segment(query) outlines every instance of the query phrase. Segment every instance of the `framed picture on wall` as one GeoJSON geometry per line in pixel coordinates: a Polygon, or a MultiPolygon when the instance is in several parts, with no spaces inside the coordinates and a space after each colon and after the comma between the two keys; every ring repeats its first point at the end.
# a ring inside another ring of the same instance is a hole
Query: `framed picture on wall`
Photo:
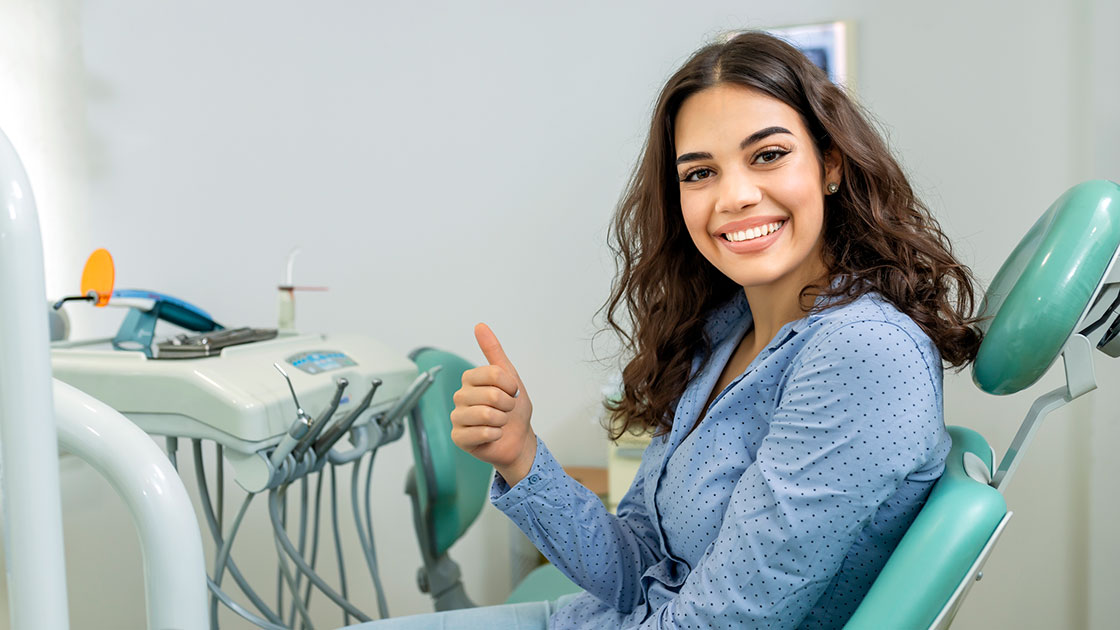
{"type": "Polygon", "coordinates": [[[852,23],[843,21],[825,23],[771,28],[765,30],[772,34],[788,41],[800,50],[814,63],[825,71],[833,82],[850,88],[854,87],[853,71],[854,67],[851,45],[853,38],[852,23]]]}

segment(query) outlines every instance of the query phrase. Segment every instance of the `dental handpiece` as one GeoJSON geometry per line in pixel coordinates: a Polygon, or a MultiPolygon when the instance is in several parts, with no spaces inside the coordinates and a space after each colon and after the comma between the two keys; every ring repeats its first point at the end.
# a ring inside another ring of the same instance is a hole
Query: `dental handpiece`
{"type": "Polygon", "coordinates": [[[381,379],[374,378],[371,383],[371,388],[356,408],[340,421],[331,426],[315,443],[314,448],[317,458],[322,458],[334,445],[340,439],[348,432],[360,415],[366,411],[371,403],[375,393],[382,383],[381,379]]]}
{"type": "Polygon", "coordinates": [[[300,441],[309,431],[311,418],[301,407],[289,377],[278,363],[273,363],[274,367],[284,378],[287,383],[296,406],[297,418],[274,450],[269,461],[277,468],[294,449],[300,441]]]}
{"type": "Polygon", "coordinates": [[[294,449],[302,438],[308,433],[310,426],[306,415],[300,415],[297,419],[291,426],[271,455],[270,460],[274,467],[278,469],[284,460],[294,449]]]}
{"type": "Polygon", "coordinates": [[[436,374],[441,370],[442,366],[437,365],[417,377],[403,396],[398,400],[396,405],[392,408],[378,420],[378,426],[384,428],[396,422],[416,405],[420,398],[434,382],[436,374]]]}
{"type": "Polygon", "coordinates": [[[297,461],[308,451],[312,444],[328,423],[340,404],[344,391],[348,385],[348,380],[340,377],[336,382],[336,390],[332,399],[328,406],[311,424],[310,430],[299,442],[293,452],[297,461]]]}

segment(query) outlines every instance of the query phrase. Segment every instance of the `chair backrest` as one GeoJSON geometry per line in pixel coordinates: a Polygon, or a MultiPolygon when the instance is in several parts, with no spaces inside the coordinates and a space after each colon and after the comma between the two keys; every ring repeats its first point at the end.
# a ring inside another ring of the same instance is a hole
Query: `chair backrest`
{"type": "Polygon", "coordinates": [[[1010,515],[1002,495],[984,480],[971,477],[977,466],[984,466],[989,479],[993,465],[993,453],[984,438],[971,429],[952,425],[949,430],[953,442],[944,474],[932,490],[925,505],[903,538],[845,628],[852,629],[909,628],[930,628],[961,585],[965,580],[1005,518],[1010,515]]]}
{"type": "MultiPolygon", "coordinates": [[[[1106,329],[1114,333],[1119,325],[1114,318],[1120,303],[1120,276],[1114,267],[1120,247],[1120,184],[1096,179],[1073,187],[1052,204],[1028,231],[991,282],[980,310],[985,337],[972,368],[973,381],[985,392],[1000,395],[1018,392],[1035,383],[1065,351],[1073,336],[1082,335],[1085,348],[1090,338],[1108,353],[1106,329]]],[[[961,427],[948,427],[953,443],[943,477],[936,483],[926,503],[845,628],[946,628],[1010,517],[1002,492],[1001,478],[1019,458],[1043,413],[1062,403],[1059,389],[1040,398],[1057,401],[1032,408],[997,472],[991,448],[977,432],[961,427]]],[[[1086,367],[1067,357],[1066,402],[1096,386],[1072,387],[1079,370],[1083,381],[1086,367]]],[[[1086,368],[1091,382],[1091,361],[1086,368]]]]}
{"type": "Polygon", "coordinates": [[[432,556],[440,556],[464,533],[480,512],[485,503],[493,468],[459,449],[451,440],[449,416],[454,407],[452,396],[460,387],[462,373],[474,366],[460,357],[445,351],[429,348],[421,348],[411,352],[410,357],[422,372],[438,365],[442,367],[433,384],[421,398],[410,417],[409,423],[415,466],[416,483],[420,509],[432,556]]]}

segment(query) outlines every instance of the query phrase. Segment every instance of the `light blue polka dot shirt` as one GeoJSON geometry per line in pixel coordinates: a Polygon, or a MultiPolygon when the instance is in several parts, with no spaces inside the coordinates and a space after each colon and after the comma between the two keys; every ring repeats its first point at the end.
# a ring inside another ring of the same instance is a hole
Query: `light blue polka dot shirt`
{"type": "Polygon", "coordinates": [[[941,361],[935,346],[914,322],[876,294],[866,294],[849,305],[829,308],[784,326],[750,366],[715,398],[700,425],[690,433],[728,359],[753,322],[743,294],[712,313],[705,327],[712,342],[712,356],[700,371],[702,356],[694,358],[692,379],[677,405],[671,434],[652,439],[636,477],[614,516],[592,493],[566,475],[540,440],[530,475],[511,488],[496,474],[490,500],[523,530],[539,550],[586,592],[552,615],[550,629],[652,628],[840,628],[851,615],[942,473],[951,443],[943,422],[941,361]]]}

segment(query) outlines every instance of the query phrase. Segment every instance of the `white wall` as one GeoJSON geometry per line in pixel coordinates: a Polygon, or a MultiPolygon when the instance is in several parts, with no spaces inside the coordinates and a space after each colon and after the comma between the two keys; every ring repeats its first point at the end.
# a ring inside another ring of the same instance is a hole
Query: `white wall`
{"type": "Polygon", "coordinates": [[[78,253],[84,224],[87,195],[85,188],[85,143],[86,131],[83,82],[85,74],[80,48],[81,26],[78,0],[1,0],[0,8],[0,125],[21,157],[35,196],[46,255],[45,268],[48,294],[57,294],[67,289],[66,280],[75,265],[81,266],[85,255],[78,253]]]}
{"type": "MultiPolygon", "coordinates": [[[[609,216],[643,140],[652,101],[665,78],[696,47],[722,30],[840,19],[855,20],[859,95],[883,125],[918,187],[955,242],[960,255],[986,281],[1037,215],[1068,186],[1091,175],[1120,179],[1115,108],[1118,54],[1108,37],[1117,12],[1102,0],[1073,2],[774,2],[475,3],[240,2],[140,3],[116,1],[84,3],[81,38],[85,63],[89,198],[72,202],[74,219],[88,206],[88,228],[68,234],[79,252],[108,246],[118,261],[118,286],[153,288],[199,303],[221,320],[238,325],[270,325],[285,253],[299,244],[296,283],[330,285],[330,293],[299,295],[297,323],[304,330],[360,331],[379,336],[401,351],[434,344],[480,360],[469,330],[477,320],[491,323],[518,366],[538,409],[535,427],[565,464],[599,464],[605,459],[594,415],[605,366],[595,363],[590,341],[613,268],[603,239],[609,216]]],[[[955,627],[1106,628],[1120,615],[1117,544],[1110,535],[1120,500],[1102,481],[1118,433],[1107,412],[1117,407],[1107,387],[1049,419],[1007,496],[1016,516],[955,627]]],[[[378,464],[379,548],[396,614],[427,610],[411,579],[419,559],[401,486],[410,455],[402,442],[383,454],[378,464]]],[[[979,429],[1002,453],[1034,396],[1053,385],[1055,374],[1027,393],[999,400],[976,391],[966,373],[946,377],[946,419],[979,429]]],[[[457,551],[471,595],[493,604],[508,587],[504,549],[509,527],[490,509],[457,551]]],[[[127,564],[93,579],[104,594],[72,609],[128,614],[141,604],[127,564]]],[[[128,548],[131,538],[67,529],[68,548],[128,548]]],[[[105,332],[115,324],[107,315],[74,314],[76,335],[105,332]]],[[[1106,384],[1120,372],[1101,358],[1099,375],[1106,384]]],[[[48,242],[48,263],[67,254],[48,242]]]]}

